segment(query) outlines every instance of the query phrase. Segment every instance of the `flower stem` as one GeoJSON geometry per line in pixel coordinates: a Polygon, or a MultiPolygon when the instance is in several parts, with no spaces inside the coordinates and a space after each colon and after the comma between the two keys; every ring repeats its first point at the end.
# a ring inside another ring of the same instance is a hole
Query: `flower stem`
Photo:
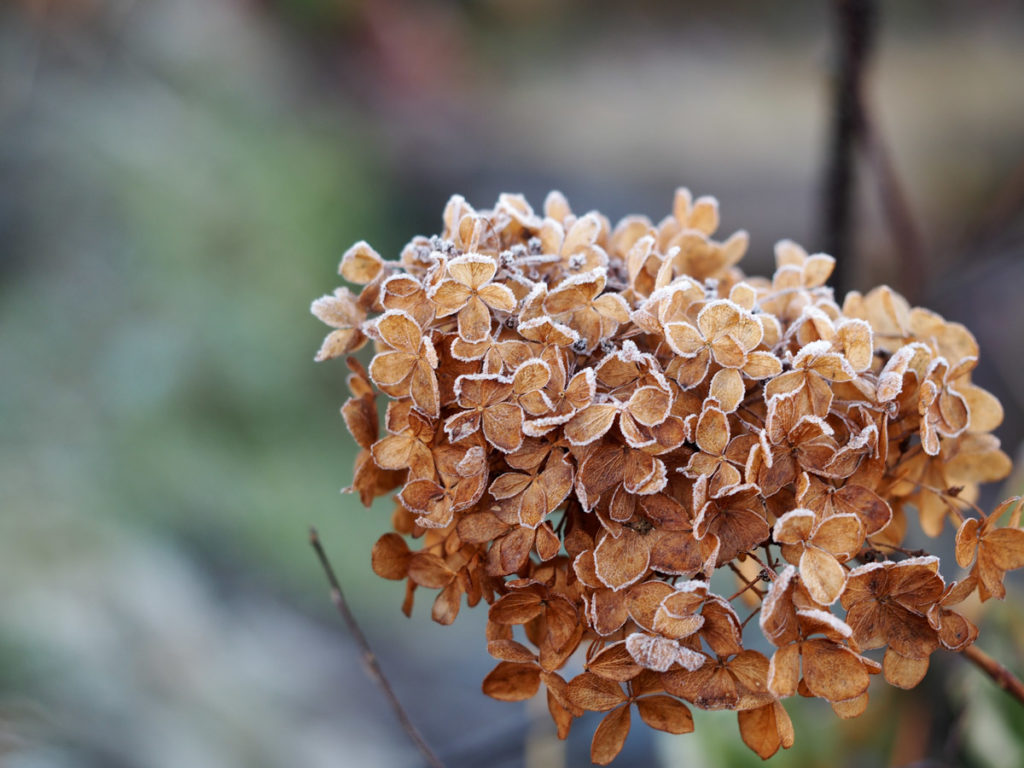
{"type": "Polygon", "coordinates": [[[976,665],[994,681],[996,685],[1004,690],[1024,706],[1024,682],[996,660],[980,649],[975,645],[971,645],[961,653],[966,658],[976,665]]]}
{"type": "Polygon", "coordinates": [[[343,619],[362,652],[362,659],[369,675],[385,694],[400,723],[427,763],[432,768],[444,768],[443,764],[424,739],[412,721],[381,669],[376,656],[347,603],[336,575],[323,547],[316,529],[311,526],[309,536],[310,542],[320,562],[331,588],[332,601],[343,619]]]}

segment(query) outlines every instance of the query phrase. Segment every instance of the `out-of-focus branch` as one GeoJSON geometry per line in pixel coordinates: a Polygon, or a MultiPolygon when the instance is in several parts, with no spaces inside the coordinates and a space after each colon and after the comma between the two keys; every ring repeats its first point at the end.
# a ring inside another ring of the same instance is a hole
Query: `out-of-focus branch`
{"type": "Polygon", "coordinates": [[[381,669],[373,651],[347,603],[334,570],[321,543],[316,529],[311,527],[309,535],[310,541],[324,571],[331,588],[331,598],[353,637],[362,651],[362,658],[369,675],[384,693],[402,726],[421,754],[428,765],[432,768],[444,768],[443,764],[427,743],[413,723],[381,669]]]}
{"type": "Polygon", "coordinates": [[[971,645],[961,654],[973,663],[989,676],[994,681],[996,685],[1004,690],[1024,706],[1024,683],[1004,666],[980,649],[975,645],[971,645]]]}
{"type": "Polygon", "coordinates": [[[836,0],[832,5],[835,14],[836,60],[832,91],[832,129],[824,182],[824,197],[820,238],[824,250],[838,260],[832,278],[840,295],[849,289],[849,271],[853,249],[852,219],[855,185],[855,149],[864,131],[863,110],[864,75],[875,35],[877,15],[877,0],[836,0]]]}

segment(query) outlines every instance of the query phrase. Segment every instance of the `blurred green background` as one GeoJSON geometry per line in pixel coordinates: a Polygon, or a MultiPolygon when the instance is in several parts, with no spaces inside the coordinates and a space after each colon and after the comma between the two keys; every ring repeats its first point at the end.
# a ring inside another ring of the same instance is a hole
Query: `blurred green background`
{"type": "MultiPolygon", "coordinates": [[[[585,765],[593,719],[577,723],[567,745],[552,744],[544,707],[494,703],[478,691],[492,663],[483,646],[483,611],[465,611],[451,628],[435,626],[424,600],[410,621],[399,613],[403,586],[372,576],[368,550],[389,524],[387,503],[369,511],[336,491],[349,483],[354,450],[336,410],[346,398],[343,363],[312,364],[325,329],[308,313],[309,302],[337,286],[336,264],[345,247],[364,237],[390,257],[414,234],[437,232],[443,203],[455,191],[484,208],[502,191],[524,191],[538,207],[549,187],[562,189],[578,209],[664,216],[678,184],[720,198],[724,229],[751,231],[750,273],[769,269],[773,241],[789,236],[814,249],[818,243],[833,44],[828,3],[771,4],[502,0],[431,3],[396,0],[12,0],[0,5],[0,738],[0,764],[17,768],[135,768],[416,766],[417,760],[335,615],[306,538],[308,524],[318,526],[357,614],[413,718],[450,766],[585,765]]],[[[889,2],[881,3],[881,37],[871,65],[869,98],[921,228],[930,263],[914,287],[929,305],[976,330],[984,353],[977,379],[1003,399],[1008,418],[998,434],[1014,456],[1024,434],[1020,339],[1024,333],[1024,11],[1016,2],[889,2]]],[[[1024,712],[960,659],[937,655],[926,683],[911,693],[874,685],[867,715],[841,723],[822,702],[792,701],[798,744],[770,762],[780,766],[1024,766],[1024,712]]],[[[618,765],[753,765],[730,713],[709,713],[691,736],[663,738],[637,726],[618,765]]],[[[871,181],[858,185],[855,262],[849,288],[897,280],[899,262],[871,181]]],[[[1024,673],[1024,587],[1018,579],[1005,604],[987,606],[980,645],[1024,673]]],[[[1024,486],[1019,478],[989,492],[988,501],[1024,486]]]]}

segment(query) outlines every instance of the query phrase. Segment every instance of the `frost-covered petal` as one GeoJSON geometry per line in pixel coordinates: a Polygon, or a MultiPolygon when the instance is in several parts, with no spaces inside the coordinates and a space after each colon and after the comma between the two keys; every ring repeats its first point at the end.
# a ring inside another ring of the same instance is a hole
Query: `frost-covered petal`
{"type": "Polygon", "coordinates": [[[472,289],[477,289],[490,281],[496,273],[497,265],[492,258],[476,254],[468,254],[454,258],[448,262],[447,269],[450,276],[455,280],[472,289]]]}
{"type": "Polygon", "coordinates": [[[594,555],[597,577],[608,587],[617,591],[639,580],[647,571],[650,558],[649,548],[641,535],[630,529],[625,529],[618,538],[606,535],[598,545],[594,555]]]}

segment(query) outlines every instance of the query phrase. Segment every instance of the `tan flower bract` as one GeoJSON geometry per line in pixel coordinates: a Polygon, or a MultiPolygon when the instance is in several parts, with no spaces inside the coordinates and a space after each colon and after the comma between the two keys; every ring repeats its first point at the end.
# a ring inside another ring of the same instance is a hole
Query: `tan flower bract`
{"type": "Polygon", "coordinates": [[[972,504],[978,484],[1006,477],[1011,464],[991,432],[1003,419],[999,400],[970,381],[980,352],[968,329],[909,303],[886,286],[837,301],[826,283],[835,261],[785,240],[776,245],[774,275],[748,278],[737,266],[749,243],[744,231],[717,241],[718,202],[679,189],[670,214],[657,223],[632,215],[614,225],[598,212],[576,214],[562,194],[552,192],[538,212],[521,195],[502,195],[492,210],[476,210],[457,195],[447,204],[440,235],[415,238],[390,262],[362,241],[345,253],[339,272],[359,293],[343,287],[313,303],[312,312],[332,329],[317,354],[318,361],[351,354],[372,340],[375,354],[365,367],[353,357],[343,419],[361,449],[350,489],[366,504],[397,490],[392,525],[372,549],[372,567],[380,577],[406,581],[405,613],[420,589],[438,590],[431,616],[451,624],[462,605],[490,604],[486,648],[499,662],[483,681],[484,693],[507,702],[530,698],[543,688],[560,738],[585,710],[607,712],[594,735],[591,758],[602,765],[614,760],[629,734],[633,706],[646,725],[678,735],[694,730],[689,706],[737,711],[742,740],[763,759],[793,744],[794,732],[782,700],[797,693],[826,700],[841,718],[858,716],[868,705],[869,678],[879,672],[894,687],[919,683],[936,648],[964,651],[979,631],[956,607],[970,596],[1003,598],[1005,571],[1024,566],[1021,502],[1014,498],[987,516],[972,504]],[[903,547],[909,515],[932,537],[956,529],[955,562],[970,573],[942,575],[948,564],[903,547]],[[754,615],[772,655],[752,649],[743,631],[754,615]],[[736,579],[732,596],[711,591],[711,575],[720,568],[736,579]],[[585,658],[585,672],[568,680],[561,671],[574,654],[585,658]],[[386,398],[382,432],[375,388],[386,398]]]}

